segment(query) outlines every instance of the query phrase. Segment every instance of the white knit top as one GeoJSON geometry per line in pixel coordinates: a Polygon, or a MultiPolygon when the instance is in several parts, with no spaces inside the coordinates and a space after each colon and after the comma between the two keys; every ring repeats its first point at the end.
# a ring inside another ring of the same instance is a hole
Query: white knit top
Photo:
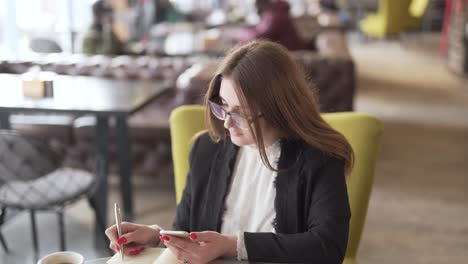
{"type": "MultiPolygon", "coordinates": [[[[275,232],[273,224],[276,214],[274,207],[274,202],[276,194],[274,183],[277,173],[272,171],[265,166],[262,161],[258,149],[252,146],[244,146],[239,148],[233,173],[232,182],[225,202],[226,210],[223,216],[223,221],[221,229],[222,234],[238,236],[237,247],[237,256],[238,260],[246,260],[248,257],[244,241],[244,232],[275,232]]],[[[277,162],[281,153],[281,149],[279,140],[265,150],[270,164],[277,169],[277,162]]]]}

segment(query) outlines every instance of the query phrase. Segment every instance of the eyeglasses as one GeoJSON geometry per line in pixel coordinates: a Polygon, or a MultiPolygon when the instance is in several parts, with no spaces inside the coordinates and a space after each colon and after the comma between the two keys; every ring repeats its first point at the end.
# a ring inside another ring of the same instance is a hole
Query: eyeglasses
{"type": "MultiPolygon", "coordinates": [[[[214,116],[220,120],[224,121],[226,120],[228,116],[230,116],[234,126],[243,129],[247,129],[249,125],[249,121],[251,121],[251,118],[247,118],[242,116],[238,113],[234,112],[230,112],[226,110],[220,105],[210,100],[209,103],[210,109],[214,116]]],[[[262,117],[262,114],[259,114],[258,117],[262,117]]]]}

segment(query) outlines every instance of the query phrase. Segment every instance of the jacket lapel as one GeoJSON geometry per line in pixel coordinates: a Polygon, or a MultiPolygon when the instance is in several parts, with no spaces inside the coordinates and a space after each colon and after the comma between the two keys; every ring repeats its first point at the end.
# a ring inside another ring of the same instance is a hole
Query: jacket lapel
{"type": "Polygon", "coordinates": [[[231,143],[231,142],[228,138],[223,144],[215,158],[215,164],[214,168],[211,172],[209,182],[210,183],[207,189],[208,193],[208,197],[213,197],[213,201],[207,201],[211,208],[206,208],[207,212],[211,212],[209,218],[205,219],[208,226],[209,230],[214,230],[220,232],[221,229],[222,219],[225,209],[225,200],[230,187],[233,169],[235,164],[238,147],[231,143]]]}
{"type": "Polygon", "coordinates": [[[300,141],[291,141],[283,139],[281,142],[281,149],[282,149],[278,165],[279,171],[275,181],[276,193],[275,204],[276,216],[275,223],[274,223],[276,232],[281,233],[292,233],[297,232],[298,228],[297,217],[298,213],[297,202],[297,197],[299,173],[298,166],[300,161],[301,143],[300,141]]]}

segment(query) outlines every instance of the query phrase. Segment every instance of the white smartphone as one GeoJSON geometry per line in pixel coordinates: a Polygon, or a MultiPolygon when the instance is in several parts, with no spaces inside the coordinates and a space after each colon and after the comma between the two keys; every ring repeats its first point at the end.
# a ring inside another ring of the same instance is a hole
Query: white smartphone
{"type": "Polygon", "coordinates": [[[189,233],[185,231],[181,231],[165,230],[161,230],[160,233],[162,235],[175,236],[185,238],[189,238],[189,233]]]}

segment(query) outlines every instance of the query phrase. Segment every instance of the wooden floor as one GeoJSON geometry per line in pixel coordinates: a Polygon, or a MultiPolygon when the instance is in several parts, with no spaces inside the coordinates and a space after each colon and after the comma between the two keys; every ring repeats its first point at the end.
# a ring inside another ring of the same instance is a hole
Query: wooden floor
{"type": "MultiPolygon", "coordinates": [[[[383,119],[385,128],[376,170],[376,177],[358,257],[360,264],[410,263],[415,264],[466,263],[468,254],[468,82],[447,70],[444,61],[438,54],[438,35],[406,36],[400,40],[363,42],[351,34],[350,47],[358,68],[358,93],[355,101],[357,110],[373,114],[383,119]]],[[[148,224],[157,223],[170,228],[175,209],[172,175],[159,175],[151,178],[136,175],[134,179],[136,203],[137,222],[148,224]]],[[[97,251],[93,248],[92,235],[92,212],[84,201],[69,208],[66,215],[68,249],[83,253],[87,259],[106,256],[106,252],[97,251]]],[[[0,263],[33,263],[29,219],[25,214],[4,226],[3,231],[13,252],[7,256],[0,249],[0,263]]],[[[41,255],[58,250],[58,237],[55,215],[46,214],[39,217],[41,255]]],[[[110,202],[117,199],[118,184],[113,177],[110,202]]]]}

